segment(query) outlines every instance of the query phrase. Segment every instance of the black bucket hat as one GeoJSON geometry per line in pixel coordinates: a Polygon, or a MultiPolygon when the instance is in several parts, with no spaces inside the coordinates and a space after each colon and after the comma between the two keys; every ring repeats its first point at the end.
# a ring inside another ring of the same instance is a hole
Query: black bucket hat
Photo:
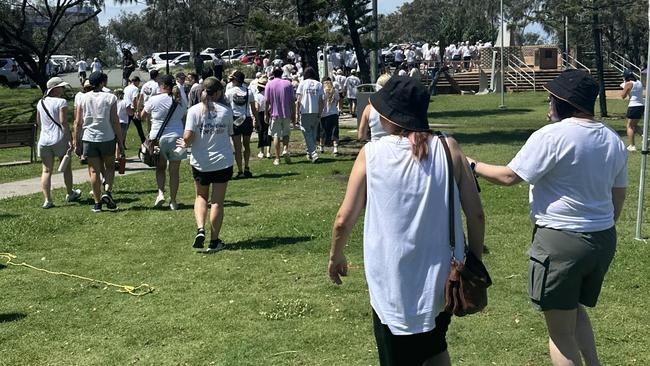
{"type": "Polygon", "coordinates": [[[544,88],[555,97],[568,103],[580,110],[594,116],[594,107],[596,99],[599,93],[598,84],[588,72],[575,69],[570,69],[565,71],[545,85],[544,88]]]}
{"type": "Polygon", "coordinates": [[[429,131],[427,112],[430,99],[430,95],[420,81],[410,77],[402,76],[390,77],[382,89],[371,95],[369,100],[371,104],[380,115],[394,124],[410,131],[429,131]]]}

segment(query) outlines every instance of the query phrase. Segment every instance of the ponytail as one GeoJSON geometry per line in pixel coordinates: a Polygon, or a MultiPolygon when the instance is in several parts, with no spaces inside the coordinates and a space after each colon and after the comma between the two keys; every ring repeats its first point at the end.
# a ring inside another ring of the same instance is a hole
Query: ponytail
{"type": "Polygon", "coordinates": [[[206,114],[210,112],[212,103],[208,97],[208,94],[206,90],[202,90],[200,98],[202,105],[202,114],[206,114]]]}

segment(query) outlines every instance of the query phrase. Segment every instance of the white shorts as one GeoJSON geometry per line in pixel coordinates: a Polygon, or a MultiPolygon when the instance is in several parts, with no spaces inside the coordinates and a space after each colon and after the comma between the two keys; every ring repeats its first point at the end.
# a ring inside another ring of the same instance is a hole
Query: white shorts
{"type": "Polygon", "coordinates": [[[290,118],[272,118],[271,121],[269,131],[269,136],[276,137],[287,137],[290,135],[291,127],[290,118]]]}

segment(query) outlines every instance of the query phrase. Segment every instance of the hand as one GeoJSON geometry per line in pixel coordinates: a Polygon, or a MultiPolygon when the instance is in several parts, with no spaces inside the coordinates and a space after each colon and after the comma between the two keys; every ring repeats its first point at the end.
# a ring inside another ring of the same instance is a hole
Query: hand
{"type": "Polygon", "coordinates": [[[477,161],[467,156],[466,159],[469,165],[474,164],[478,163],[477,162],[477,161]]]}
{"type": "Polygon", "coordinates": [[[184,139],[182,138],[178,138],[176,141],[176,146],[179,147],[183,148],[187,148],[187,145],[184,139]]]}
{"type": "Polygon", "coordinates": [[[347,271],[348,267],[346,258],[343,254],[339,254],[330,258],[328,266],[328,273],[331,281],[338,285],[342,284],[341,276],[347,276],[347,271]]]}

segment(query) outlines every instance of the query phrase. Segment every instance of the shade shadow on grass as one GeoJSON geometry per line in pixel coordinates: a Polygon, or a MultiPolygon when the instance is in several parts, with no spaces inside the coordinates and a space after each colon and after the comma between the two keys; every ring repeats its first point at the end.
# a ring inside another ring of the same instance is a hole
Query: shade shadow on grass
{"type": "Polygon", "coordinates": [[[27,314],[15,312],[17,313],[6,313],[0,314],[0,323],[6,323],[18,321],[26,317],[26,315],[27,314]]]}
{"type": "Polygon", "coordinates": [[[470,133],[451,133],[449,134],[461,144],[504,144],[518,142],[523,145],[532,133],[536,131],[535,129],[520,129],[518,130],[512,130],[494,131],[478,133],[474,134],[470,133]]]}
{"type": "Polygon", "coordinates": [[[264,173],[257,175],[256,175],[252,178],[278,178],[290,176],[294,176],[299,175],[299,173],[293,172],[287,172],[283,173],[264,173]]]}
{"type": "Polygon", "coordinates": [[[14,218],[22,216],[21,215],[9,213],[0,212],[0,220],[9,219],[14,218]]]}
{"type": "Polygon", "coordinates": [[[524,114],[535,111],[533,109],[523,108],[513,108],[511,109],[492,109],[470,110],[458,110],[439,112],[428,112],[428,117],[434,119],[454,118],[469,117],[481,117],[499,115],[503,115],[524,114]]]}
{"type": "Polygon", "coordinates": [[[233,243],[231,244],[226,244],[225,250],[234,250],[257,249],[265,249],[272,248],[277,246],[286,245],[290,245],[309,241],[313,238],[309,236],[293,236],[291,237],[273,237],[250,239],[233,243]]]}

